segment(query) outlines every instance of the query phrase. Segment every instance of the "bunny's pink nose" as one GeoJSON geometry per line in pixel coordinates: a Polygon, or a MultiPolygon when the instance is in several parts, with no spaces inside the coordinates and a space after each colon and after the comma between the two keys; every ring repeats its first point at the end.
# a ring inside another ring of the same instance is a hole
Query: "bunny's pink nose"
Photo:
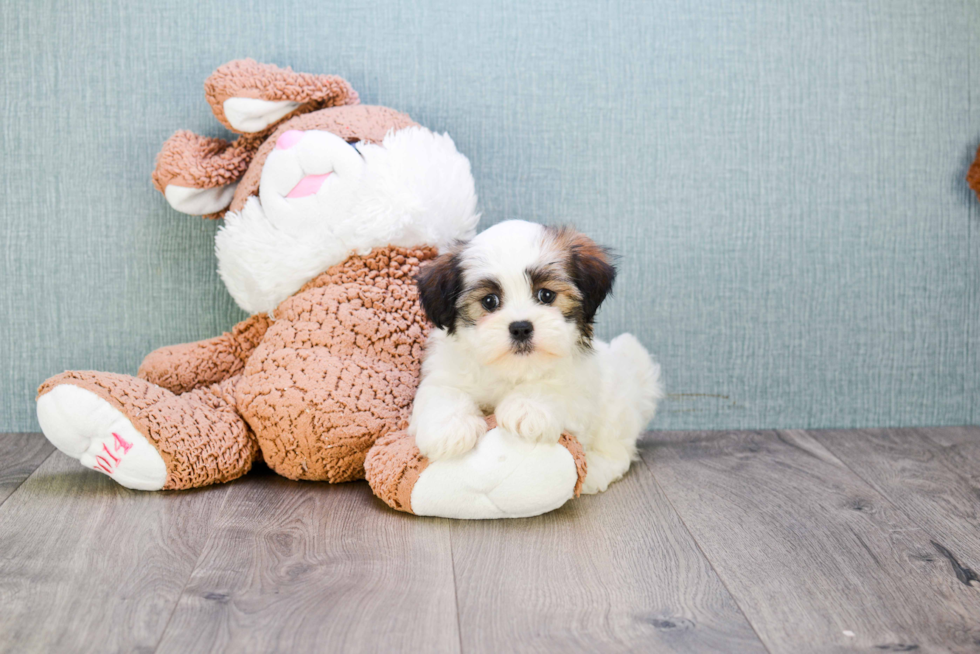
{"type": "Polygon", "coordinates": [[[299,142],[303,138],[304,132],[297,130],[289,130],[280,135],[276,142],[276,148],[284,150],[291,148],[299,142]]]}

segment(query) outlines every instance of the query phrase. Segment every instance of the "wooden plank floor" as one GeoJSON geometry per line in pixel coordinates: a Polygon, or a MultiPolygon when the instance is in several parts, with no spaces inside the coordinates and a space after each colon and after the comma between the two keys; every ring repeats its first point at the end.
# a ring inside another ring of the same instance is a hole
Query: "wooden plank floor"
{"type": "Polygon", "coordinates": [[[55,449],[45,438],[39,438],[37,434],[1,434],[0,439],[0,506],[55,449]]]}
{"type": "Polygon", "coordinates": [[[786,652],[868,651],[978,652],[980,644],[980,427],[860,431],[649,433],[629,475],[600,496],[582,498],[545,517],[510,521],[462,522],[397,515],[374,498],[364,482],[337,486],[287,481],[261,469],[231,484],[189,492],[141,493],[124,489],[51,449],[40,435],[0,435],[0,652],[396,651],[473,652],[527,651],[786,652]]]}

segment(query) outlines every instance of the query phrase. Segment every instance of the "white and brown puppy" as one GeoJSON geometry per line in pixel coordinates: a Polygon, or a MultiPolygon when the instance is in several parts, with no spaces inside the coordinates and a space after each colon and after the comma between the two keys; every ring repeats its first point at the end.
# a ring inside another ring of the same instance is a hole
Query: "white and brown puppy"
{"type": "Polygon", "coordinates": [[[458,456],[472,449],[486,430],[485,415],[495,413],[499,426],[533,442],[556,443],[564,430],[576,436],[586,451],[588,472],[582,491],[589,494],[602,491],[625,473],[636,454],[636,439],[653,416],[662,393],[659,367],[633,335],[622,334],[609,344],[593,339],[593,322],[598,309],[612,287],[616,273],[607,251],[573,229],[549,227],[522,221],[506,221],[490,228],[438,258],[420,274],[418,282],[423,308],[437,328],[430,336],[410,428],[421,453],[434,460],[458,456]]]}

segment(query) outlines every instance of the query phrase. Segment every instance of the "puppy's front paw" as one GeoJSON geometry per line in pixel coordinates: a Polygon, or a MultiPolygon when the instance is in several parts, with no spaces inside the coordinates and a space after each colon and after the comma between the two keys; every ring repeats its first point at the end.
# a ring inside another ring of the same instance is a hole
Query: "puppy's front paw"
{"type": "Polygon", "coordinates": [[[508,395],[496,408],[495,414],[499,425],[507,430],[533,442],[550,443],[557,443],[562,433],[562,426],[554,411],[546,404],[533,399],[517,395],[508,395]]]}
{"type": "Polygon", "coordinates": [[[422,454],[431,460],[436,460],[450,458],[462,455],[472,449],[487,430],[487,425],[484,418],[469,414],[457,413],[444,420],[427,422],[419,425],[415,431],[416,444],[422,454]]]}

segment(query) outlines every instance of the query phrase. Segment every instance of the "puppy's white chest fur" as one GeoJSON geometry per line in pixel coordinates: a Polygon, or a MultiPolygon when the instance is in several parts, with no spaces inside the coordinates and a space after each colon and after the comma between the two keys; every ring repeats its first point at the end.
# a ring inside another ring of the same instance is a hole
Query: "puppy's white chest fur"
{"type": "Polygon", "coordinates": [[[561,359],[545,362],[529,360],[520,365],[490,367],[482,364],[470,349],[456,338],[437,332],[430,339],[428,354],[423,367],[424,378],[430,383],[452,385],[465,392],[486,415],[495,414],[502,403],[509,398],[520,398],[547,406],[553,412],[558,433],[565,431],[575,434],[586,447],[592,424],[599,414],[600,389],[606,385],[600,361],[595,351],[576,353],[561,359]]]}

